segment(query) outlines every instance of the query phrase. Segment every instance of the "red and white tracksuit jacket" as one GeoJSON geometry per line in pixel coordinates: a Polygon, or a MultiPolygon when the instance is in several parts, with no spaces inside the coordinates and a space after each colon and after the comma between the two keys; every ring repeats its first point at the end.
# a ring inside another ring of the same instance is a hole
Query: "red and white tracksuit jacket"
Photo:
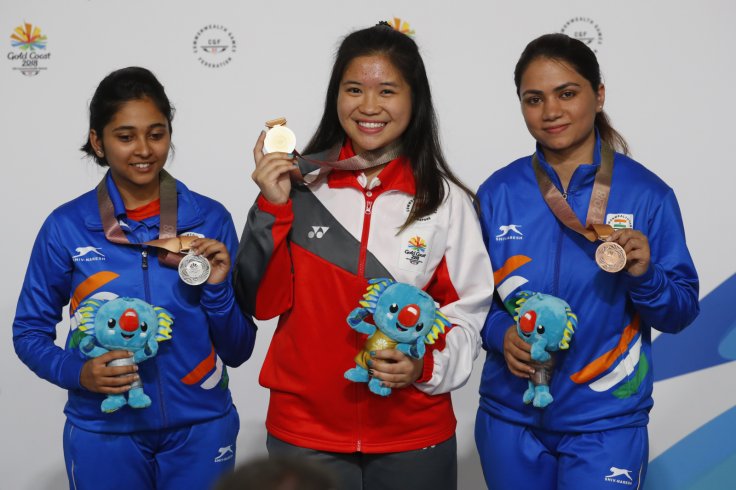
{"type": "Polygon", "coordinates": [[[323,451],[380,453],[413,450],[442,442],[453,436],[456,424],[449,392],[465,384],[481,345],[479,333],[489,309],[493,290],[492,272],[476,213],[469,197],[458,187],[448,182],[448,195],[437,211],[399,232],[412,207],[416,187],[409,162],[403,157],[390,162],[369,185],[361,172],[333,171],[309,186],[293,187],[289,202],[275,206],[260,196],[250,212],[236,259],[235,276],[236,295],[242,308],[262,320],[281,315],[260,375],[260,383],[271,390],[266,426],[270,434],[291,444],[323,451]],[[425,354],[423,374],[414,385],[382,397],[371,393],[365,384],[349,382],[342,374],[355,365],[354,359],[365,343],[366,336],[351,329],[345,320],[363,295],[369,278],[388,277],[423,288],[434,298],[453,325],[425,354]]]}

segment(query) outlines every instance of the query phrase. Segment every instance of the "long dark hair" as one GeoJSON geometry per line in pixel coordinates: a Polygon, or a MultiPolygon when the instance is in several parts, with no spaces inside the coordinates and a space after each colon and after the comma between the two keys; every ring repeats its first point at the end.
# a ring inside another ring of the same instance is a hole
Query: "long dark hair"
{"type": "MultiPolygon", "coordinates": [[[[585,43],[561,33],[541,35],[529,43],[522,53],[516,65],[514,73],[514,79],[518,96],[520,96],[520,90],[521,78],[531,62],[540,57],[555,60],[563,61],[589,82],[593,90],[597,91],[601,83],[601,77],[600,68],[595,54],[585,43]]],[[[596,114],[594,124],[600,135],[601,139],[617,151],[629,155],[629,147],[622,135],[613,128],[607,115],[602,111],[596,114]]]]}
{"type": "MultiPolygon", "coordinates": [[[[123,104],[131,100],[150,99],[167,119],[169,132],[172,133],[172,122],[174,110],[165,92],[164,88],[151,71],[140,67],[127,67],[112,72],[101,81],[96,90],[90,103],[90,130],[94,129],[100,139],[102,139],[103,129],[111,120],[123,104]]],[[[108,163],[105,157],[101,157],[96,154],[88,137],[87,142],[79,149],[95,160],[100,167],[107,167],[108,163]]]]}
{"type": "Polygon", "coordinates": [[[410,123],[401,137],[403,152],[411,163],[416,186],[415,202],[403,228],[424,217],[434,213],[443,201],[446,193],[445,179],[454,183],[474,198],[474,194],[452,173],[443,155],[439,141],[437,120],[433,106],[429,84],[424,64],[416,44],[410,37],[383,23],[372,27],[356,31],[344,38],[337,52],[327,90],[323,116],[315,133],[304,150],[305,154],[323,151],[343,142],[346,135],[338,120],[337,101],[340,84],[344,73],[350,62],[357,57],[379,55],[386,56],[400,72],[411,88],[412,102],[412,113],[410,123]]]}

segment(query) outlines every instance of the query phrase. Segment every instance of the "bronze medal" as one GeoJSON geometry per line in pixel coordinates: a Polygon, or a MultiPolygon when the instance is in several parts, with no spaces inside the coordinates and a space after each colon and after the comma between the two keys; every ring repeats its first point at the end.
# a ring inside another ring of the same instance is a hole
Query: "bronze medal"
{"type": "Polygon", "coordinates": [[[604,242],[598,246],[595,255],[596,262],[601,269],[607,272],[614,273],[621,271],[626,266],[626,254],[624,249],[618,243],[612,242],[604,242]]]}

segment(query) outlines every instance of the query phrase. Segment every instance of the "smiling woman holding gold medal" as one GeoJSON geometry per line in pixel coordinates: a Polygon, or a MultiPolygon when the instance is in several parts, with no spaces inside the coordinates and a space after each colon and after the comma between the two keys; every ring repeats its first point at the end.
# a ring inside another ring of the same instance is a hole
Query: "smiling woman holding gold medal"
{"type": "Polygon", "coordinates": [[[238,309],[230,279],[230,257],[238,245],[231,217],[220,203],[189,190],[163,170],[171,149],[172,108],[163,87],[149,70],[132,67],[115,71],[102,80],[90,103],[90,136],[82,150],[108,171],[97,188],[59,207],[47,218],[35,242],[13,325],[15,352],[37,375],[69,391],[65,409],[64,452],[70,487],[81,489],[154,489],[209,488],[221,474],[233,467],[239,419],[231,398],[225,366],[238,366],[249,358],[255,341],[255,325],[238,309]],[[103,314],[104,307],[117,299],[154,306],[154,311],[164,312],[170,331],[160,337],[138,366],[132,355],[134,340],[151,336],[158,327],[146,321],[141,311],[129,308],[120,315],[103,314]],[[56,328],[68,303],[72,322],[65,349],[55,346],[56,328]],[[108,337],[119,336],[121,348],[103,349],[108,337]],[[84,354],[95,350],[104,353],[88,360],[84,354]],[[147,395],[135,397],[143,386],[147,395]]]}
{"type": "Polygon", "coordinates": [[[481,334],[487,354],[480,390],[481,398],[476,424],[476,439],[487,484],[492,489],[608,489],[613,482],[642,488],[648,460],[647,421],[652,402],[651,328],[674,334],[692,322],[698,312],[698,278],[687,248],[679,208],[672,189],[645,167],[629,158],[626,142],[610,125],[603,109],[605,93],[596,56],[584,43],[563,34],[549,34],[532,41],[521,55],[515,70],[516,88],[526,126],[537,143],[536,152],[495,172],[478,190],[484,236],[494,270],[498,293],[481,334]],[[555,398],[545,409],[524,403],[521,393],[544,367],[531,361],[531,346],[518,336],[515,321],[504,306],[523,290],[543,293],[564,299],[578,318],[570,349],[557,353],[549,387],[555,398]]]}
{"type": "Polygon", "coordinates": [[[268,121],[269,131],[260,135],[254,150],[255,168],[252,176],[262,193],[249,214],[235,266],[236,289],[241,306],[259,318],[281,316],[260,375],[260,383],[270,389],[267,445],[270,455],[311,457],[332,469],[339,476],[341,490],[413,488],[451,490],[457,486],[455,419],[449,392],[465,384],[480,346],[479,330],[490,304],[493,278],[470,195],[449,170],[440,148],[427,75],[415,41],[387,25],[381,24],[349,34],[340,45],[328,86],[322,121],[301,157],[296,154],[285,120],[268,121]],[[351,328],[346,319],[365,292],[369,279],[389,278],[427,290],[453,325],[428,348],[424,358],[415,359],[394,348],[371,351],[364,381],[390,389],[390,396],[381,396],[345,377],[367,337],[351,328]]]}

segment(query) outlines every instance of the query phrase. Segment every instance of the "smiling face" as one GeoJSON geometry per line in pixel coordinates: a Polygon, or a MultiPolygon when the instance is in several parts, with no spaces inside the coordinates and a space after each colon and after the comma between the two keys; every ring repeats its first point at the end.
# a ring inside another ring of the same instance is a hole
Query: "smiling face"
{"type": "Polygon", "coordinates": [[[338,118],[343,129],[352,142],[354,151],[358,153],[368,150],[380,149],[400,138],[410,123],[412,112],[411,88],[400,73],[387,57],[380,55],[355,57],[348,65],[341,80],[337,103],[338,118]]]}
{"type": "Polygon", "coordinates": [[[99,135],[94,129],[90,131],[90,141],[96,153],[105,157],[116,185],[120,191],[127,208],[130,196],[134,195],[139,199],[146,196],[152,200],[158,197],[158,176],[167,160],[170,146],[170,135],[168,121],[150,98],[128,100],[123,103],[99,135]]]}
{"type": "Polygon", "coordinates": [[[550,164],[562,160],[571,160],[577,163],[590,163],[595,143],[594,127],[596,114],[602,110],[605,97],[605,90],[602,84],[594,89],[589,82],[568,64],[562,61],[543,57],[539,57],[531,62],[521,77],[520,94],[522,113],[528,130],[541,146],[550,164]]]}
{"type": "Polygon", "coordinates": [[[100,308],[95,317],[95,334],[100,344],[109,349],[125,349],[134,351],[146,345],[150,336],[156,335],[157,323],[157,317],[152,307],[138,300],[127,298],[118,298],[105,304],[100,308]]]}
{"type": "Polygon", "coordinates": [[[428,294],[412,286],[401,283],[395,283],[390,286],[380,296],[373,314],[375,324],[382,332],[394,340],[404,343],[411,343],[428,333],[432,327],[435,317],[435,303],[428,294]]]}

